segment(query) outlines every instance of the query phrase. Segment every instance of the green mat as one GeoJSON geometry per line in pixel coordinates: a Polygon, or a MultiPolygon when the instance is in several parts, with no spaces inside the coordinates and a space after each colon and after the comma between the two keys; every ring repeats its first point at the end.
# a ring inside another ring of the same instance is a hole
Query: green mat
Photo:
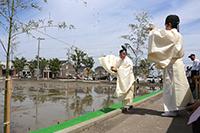
{"type": "MultiPolygon", "coordinates": [[[[122,107],[122,103],[116,103],[112,105],[107,108],[105,108],[98,110],[94,112],[90,112],[78,117],[72,119],[62,123],[50,126],[46,128],[42,128],[38,130],[29,132],[32,133],[53,133],[60,130],[73,126],[82,122],[85,122],[86,121],[97,117],[103,115],[112,111],[118,109],[122,107]]],[[[153,93],[146,94],[142,96],[139,96],[133,99],[133,102],[136,103],[140,102],[150,97],[162,92],[162,90],[158,90],[160,91],[151,92],[153,93]]]]}

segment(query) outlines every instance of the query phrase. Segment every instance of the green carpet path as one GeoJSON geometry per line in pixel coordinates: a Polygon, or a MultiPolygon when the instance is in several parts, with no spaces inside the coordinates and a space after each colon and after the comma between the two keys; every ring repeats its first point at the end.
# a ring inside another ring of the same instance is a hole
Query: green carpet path
{"type": "MultiPolygon", "coordinates": [[[[119,109],[122,107],[122,103],[120,102],[121,103],[116,103],[112,105],[107,108],[105,108],[98,110],[94,112],[89,112],[85,114],[72,119],[68,120],[65,122],[58,124],[50,126],[46,128],[42,128],[35,131],[28,132],[31,133],[53,133],[55,132],[63,129],[68,128],[75,125],[86,121],[100,116],[110,112],[114,110],[119,109]]],[[[148,94],[142,95],[144,96],[139,96],[133,99],[133,102],[136,103],[142,102],[142,101],[151,97],[162,92],[162,90],[157,90],[159,91],[155,91],[148,94]]]]}

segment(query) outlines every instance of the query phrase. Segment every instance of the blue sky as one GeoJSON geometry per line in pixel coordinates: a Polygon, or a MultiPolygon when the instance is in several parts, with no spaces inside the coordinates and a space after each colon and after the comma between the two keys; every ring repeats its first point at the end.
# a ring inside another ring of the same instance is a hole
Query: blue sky
{"type": "MultiPolygon", "coordinates": [[[[196,53],[200,57],[200,48],[199,44],[200,36],[200,1],[198,0],[126,0],[48,0],[48,4],[43,5],[43,10],[40,12],[29,12],[23,13],[23,20],[25,21],[29,19],[49,18],[49,16],[57,22],[65,21],[71,24],[75,25],[76,29],[72,30],[49,29],[45,31],[52,36],[57,38],[67,43],[67,44],[59,42],[41,34],[35,32],[34,35],[40,37],[44,37],[46,40],[41,42],[41,57],[51,58],[56,57],[62,59],[66,59],[66,49],[70,47],[70,45],[74,45],[84,50],[90,54],[88,55],[94,56],[95,60],[99,57],[103,55],[110,54],[117,54],[120,46],[124,41],[120,36],[129,33],[128,24],[134,23],[135,14],[145,11],[149,12],[152,18],[152,22],[158,27],[163,28],[165,17],[169,14],[176,14],[180,16],[181,20],[181,32],[184,37],[184,41],[185,55],[184,62],[189,65],[190,61],[187,57],[190,53],[196,53]]],[[[34,39],[25,35],[23,35],[18,37],[18,41],[20,42],[17,47],[17,50],[14,55],[19,57],[24,56],[28,59],[34,58],[37,52],[37,40],[34,39]]],[[[2,48],[0,48],[0,59],[4,61],[5,58],[2,52],[2,48]]]]}

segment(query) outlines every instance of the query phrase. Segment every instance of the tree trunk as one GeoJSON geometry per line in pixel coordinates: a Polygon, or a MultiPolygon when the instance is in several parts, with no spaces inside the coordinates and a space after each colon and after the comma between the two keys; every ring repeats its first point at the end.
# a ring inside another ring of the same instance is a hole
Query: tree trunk
{"type": "Polygon", "coordinates": [[[4,107],[4,133],[10,133],[10,115],[11,97],[12,83],[11,79],[12,80],[9,72],[10,68],[10,56],[11,40],[13,24],[14,8],[14,0],[12,0],[12,10],[10,18],[9,28],[8,45],[7,49],[6,64],[6,75],[5,86],[5,90],[4,107]]]}

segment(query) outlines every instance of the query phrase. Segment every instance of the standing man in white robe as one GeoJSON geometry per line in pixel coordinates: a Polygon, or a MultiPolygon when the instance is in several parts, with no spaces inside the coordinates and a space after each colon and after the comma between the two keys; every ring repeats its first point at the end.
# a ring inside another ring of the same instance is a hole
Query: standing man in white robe
{"type": "Polygon", "coordinates": [[[123,49],[119,51],[120,58],[113,55],[109,55],[104,57],[102,57],[99,59],[100,63],[104,68],[107,71],[111,74],[116,75],[117,77],[117,81],[116,90],[115,92],[116,96],[122,99],[123,106],[124,106],[123,110],[124,112],[127,111],[133,107],[132,104],[133,97],[134,93],[134,84],[135,80],[133,72],[133,64],[131,60],[127,55],[127,53],[126,49],[123,49]]]}
{"type": "Polygon", "coordinates": [[[166,18],[165,23],[166,30],[157,29],[152,27],[150,29],[149,40],[148,59],[156,63],[157,68],[163,69],[163,88],[164,90],[163,95],[164,109],[164,113],[162,113],[162,116],[170,117],[174,117],[178,115],[178,111],[185,108],[184,107],[189,103],[193,103],[193,99],[191,91],[189,88],[189,85],[186,76],[184,68],[183,59],[182,59],[184,55],[182,41],[182,36],[179,32],[179,25],[180,21],[178,16],[176,15],[170,15],[166,18]]]}

